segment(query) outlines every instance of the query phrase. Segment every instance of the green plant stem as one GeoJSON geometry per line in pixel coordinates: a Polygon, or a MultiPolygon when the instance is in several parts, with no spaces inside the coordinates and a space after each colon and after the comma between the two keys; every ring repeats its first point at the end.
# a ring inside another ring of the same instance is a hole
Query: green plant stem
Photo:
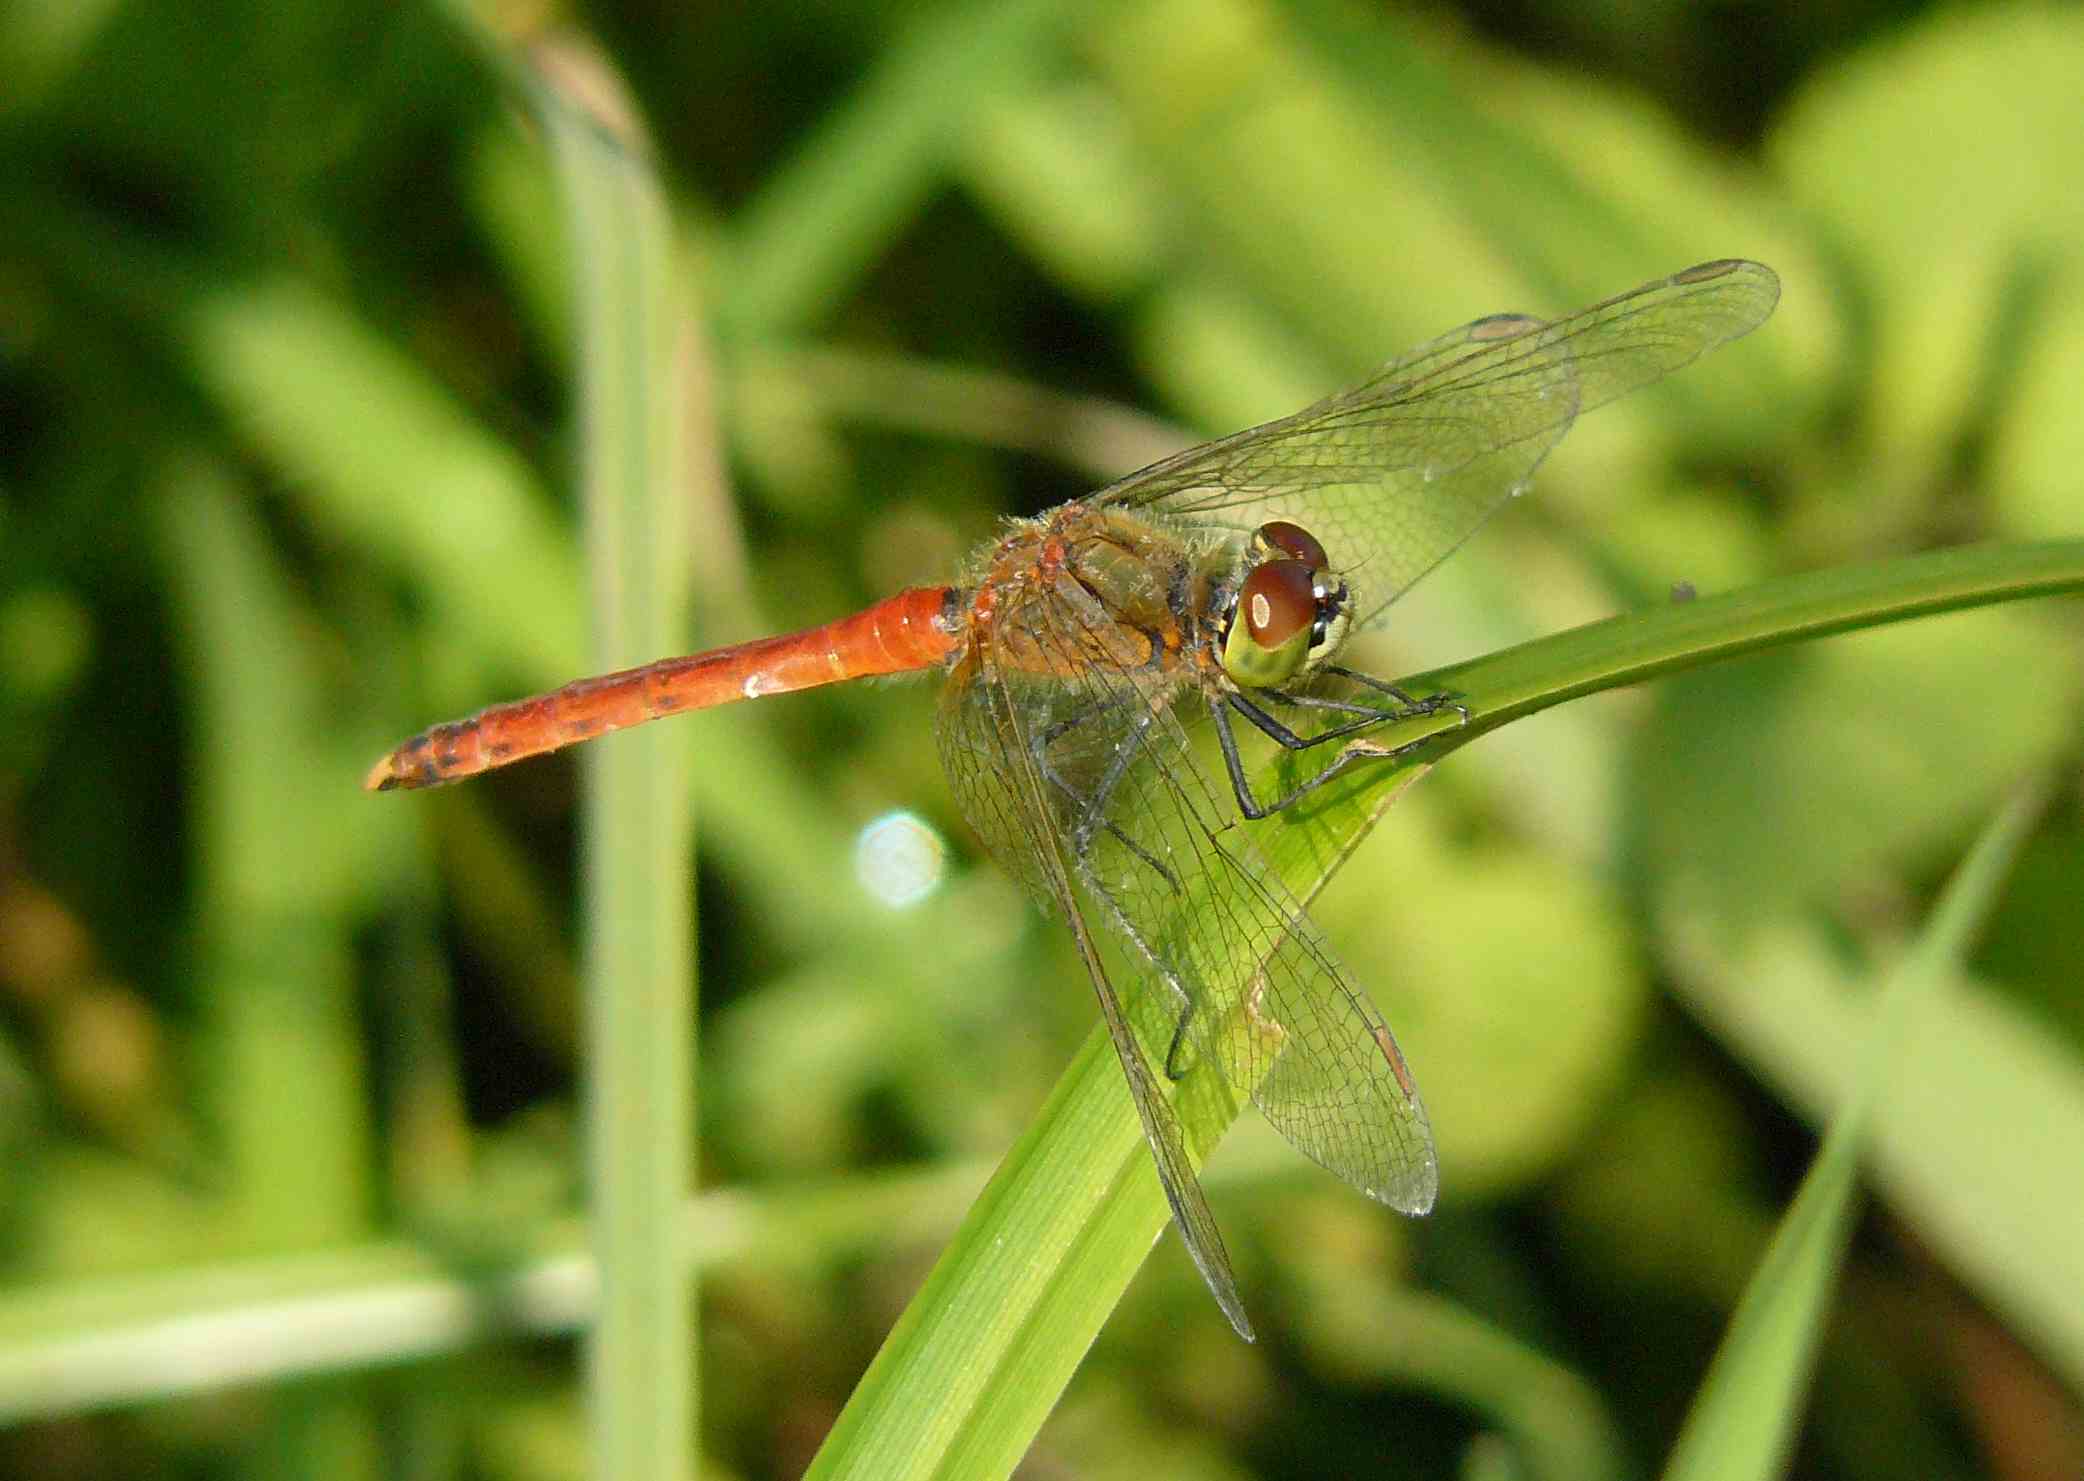
{"type": "MultiPolygon", "coordinates": [[[[864,1378],[813,1467],[815,1477],[885,1475],[900,1455],[909,1475],[1010,1474],[1169,1217],[1127,1097],[1096,1028],[1028,1134],[1016,1145],[864,1378]]],[[[1574,697],[1809,638],[2012,599],[2084,591],[2084,541],[1974,547],[1809,574],[1610,619],[1409,679],[1413,692],[1446,691],[1460,698],[1468,718],[1451,710],[1366,739],[1385,756],[1281,815],[1256,839],[1299,900],[1311,899],[1410,780],[1439,756],[1508,721],[1574,697]]],[[[1176,1102],[1191,1145],[1212,1147],[1225,1128],[1204,1119],[1223,1098],[1188,1096],[1176,1102]]],[[[1261,795],[1279,795],[1294,782],[1292,755],[1283,755],[1254,781],[1261,795]]]]}
{"type": "MultiPolygon", "coordinates": [[[[0,1425],[219,1391],[227,1388],[428,1359],[504,1339],[583,1332],[597,1316],[601,1282],[584,1225],[571,1219],[520,1232],[493,1257],[462,1270],[421,1241],[387,1240],[280,1257],[253,1258],[25,1288],[0,1294],[0,1425]]],[[[688,1268],[753,1265],[782,1258],[846,1259],[944,1238],[975,1199],[988,1168],[968,1163],[814,1185],[701,1194],[676,1208],[672,1228],[677,1259],[688,1268]]]]}
{"type": "Polygon", "coordinates": [[[1808,1175],[1745,1292],[1664,1474],[1671,1481],[1752,1481],[1784,1472],[1828,1306],[1858,1207],[1859,1178],[1873,1112],[1888,1085],[1904,1069],[1904,1048],[1919,1017],[1956,981],[1973,937],[1995,900],[2045,798],[2029,788],[1998,814],[1954,877],[1913,951],[1882,991],[1867,1024],[1859,1066],[1808,1175]]]}
{"type": "MultiPolygon", "coordinates": [[[[675,1218],[692,1175],[694,1016],[691,811],[687,802],[686,751],[676,738],[639,729],[587,749],[582,866],[586,953],[588,1162],[595,1251],[603,1285],[587,1355],[595,1469],[600,1476],[665,1481],[692,1476],[697,1414],[693,1280],[674,1238],[675,1218]]],[[[592,664],[605,672],[669,650],[683,633],[686,596],[682,418],[688,401],[680,363],[685,329],[667,209],[648,166],[599,121],[576,112],[576,97],[537,89],[568,211],[581,341],[578,356],[581,479],[594,614],[592,664]]]]}

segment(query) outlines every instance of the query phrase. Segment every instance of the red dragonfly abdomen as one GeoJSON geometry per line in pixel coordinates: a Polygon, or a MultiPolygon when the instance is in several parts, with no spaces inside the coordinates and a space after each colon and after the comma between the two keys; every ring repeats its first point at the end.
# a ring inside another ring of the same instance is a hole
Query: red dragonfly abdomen
{"type": "Polygon", "coordinates": [[[851,679],[927,669],[947,655],[956,643],[954,615],[962,606],[951,587],[911,588],[850,616],[799,632],[668,659],[606,675],[578,680],[548,694],[489,707],[461,721],[436,725],[400,745],[373,768],[364,782],[369,790],[424,787],[455,780],[663,716],[851,679]]]}

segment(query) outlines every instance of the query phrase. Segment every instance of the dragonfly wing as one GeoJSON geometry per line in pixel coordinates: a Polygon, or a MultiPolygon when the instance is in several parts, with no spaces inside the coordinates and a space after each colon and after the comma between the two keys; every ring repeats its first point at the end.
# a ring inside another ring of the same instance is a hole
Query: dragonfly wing
{"type": "Polygon", "coordinates": [[[1219,795],[1197,763],[1178,715],[1157,716],[1140,740],[1144,756],[1125,775],[1107,809],[1109,823],[1092,835],[1082,866],[1114,924],[1138,949],[1165,990],[1150,996],[1173,1011],[1171,1034],[1190,1050],[1188,1061],[1212,1060],[1294,1147],[1367,1195],[1413,1215],[1430,1210],[1438,1189],[1437,1159],[1428,1120],[1411,1074],[1384,1020],[1251,839],[1227,792],[1219,795]]]}
{"type": "Polygon", "coordinates": [[[1544,456],[1579,414],[1649,384],[1761,324],[1778,301],[1779,279],[1761,263],[1729,260],[1704,263],[1549,323],[1517,314],[1482,318],[1391,361],[1363,383],[1289,416],[1186,451],[1128,476],[1095,496],[1093,502],[1160,512],[1191,527],[1243,533],[1276,516],[1294,519],[1321,540],[1354,589],[1356,618],[1371,618],[1460,545],[1488,516],[1527,484],[1544,456]]]}
{"type": "Polygon", "coordinates": [[[1063,913],[1086,965],[1181,1240],[1227,1318],[1246,1341],[1254,1338],[1224,1242],[1195,1172],[1178,1114],[1154,1075],[1093,941],[1073,881],[1064,821],[1078,812],[1078,787],[1089,786],[1124,718],[1124,700],[1135,700],[1134,686],[1111,688],[1097,679],[1083,693],[1019,677],[988,661],[971,654],[957,666],[944,690],[937,730],[942,759],[959,806],[999,861],[1063,913]]]}
{"type": "MultiPolygon", "coordinates": [[[[1093,916],[1115,929],[1145,970],[1124,1001],[1151,1060],[1190,1077],[1198,1065],[1213,1064],[1297,1148],[1366,1194],[1411,1213],[1430,1209],[1438,1184],[1430,1124],[1387,1026],[1237,820],[1234,799],[1212,786],[1173,707],[1139,688],[1137,676],[1087,665],[1054,678],[1035,699],[1050,718],[1027,729],[1037,770],[1052,791],[1053,824],[1093,916]],[[1105,724],[1074,723],[1082,715],[1111,717],[1105,724]]],[[[1066,652],[1089,652],[1096,644],[1080,624],[1102,624],[1105,617],[1076,585],[1029,618],[1050,624],[1050,641],[1066,652]]],[[[1019,681],[1011,681],[1009,707],[1020,711],[1019,681]]]]}
{"type": "MultiPolygon", "coordinates": [[[[1186,1148],[1182,1127],[1172,1104],[1154,1078],[1148,1062],[1121,1009],[1118,999],[1109,986],[1099,992],[1102,1014],[1127,1081],[1172,1215],[1186,1248],[1218,1304],[1240,1336],[1251,1342],[1254,1336],[1221,1233],[1186,1148]]],[[[1097,987],[1106,974],[1072,902],[1067,897],[1066,910],[1078,923],[1075,930],[1097,987]]]]}

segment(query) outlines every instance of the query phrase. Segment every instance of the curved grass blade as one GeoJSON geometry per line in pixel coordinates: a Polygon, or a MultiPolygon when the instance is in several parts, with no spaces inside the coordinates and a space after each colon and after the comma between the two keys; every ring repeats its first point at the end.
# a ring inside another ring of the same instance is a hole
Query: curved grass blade
{"type": "MultiPolygon", "coordinates": [[[[1170,1217],[1104,1033],[1096,1028],[1027,1134],[1014,1147],[858,1387],[811,1470],[813,1476],[1005,1475],[1017,1464],[1112,1308],[1170,1217]]],[[[1466,726],[1450,711],[1370,739],[1381,748],[1430,743],[1322,789],[1321,800],[1291,810],[1258,842],[1301,900],[1310,900],[1400,792],[1432,759],[1496,726],[1570,698],[1805,638],[2028,596],[2084,591],[2084,540],[1968,549],[1807,575],[1598,623],[1406,681],[1411,686],[1452,690],[1471,712],[1466,726]]],[[[1188,1093],[1174,1102],[1197,1162],[1240,1109],[1227,1098],[1188,1093]]],[[[1256,781],[1271,796],[1294,782],[1281,762],[1256,781]]]]}
{"type": "Polygon", "coordinates": [[[1988,912],[2041,804],[2041,797],[2032,791],[2016,797],[1992,822],[1950,884],[1917,947],[1878,996],[1857,1077],[1740,1303],[1664,1473],[1672,1481],[1717,1481],[1780,1475],[1793,1442],[1828,1303],[1857,1210],[1859,1177],[1874,1108],[1902,1063],[1902,1047],[1921,1017],[1955,980],[1974,932],[1988,912]]]}

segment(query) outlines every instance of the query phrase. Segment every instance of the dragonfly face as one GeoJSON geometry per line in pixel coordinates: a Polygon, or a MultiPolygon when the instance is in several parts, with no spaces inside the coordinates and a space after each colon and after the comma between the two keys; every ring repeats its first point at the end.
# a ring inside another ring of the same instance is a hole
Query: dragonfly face
{"type": "Polygon", "coordinates": [[[1241,575],[1223,603],[1218,618],[1221,666],[1229,678],[1245,689],[1272,689],[1327,661],[1342,644],[1351,623],[1350,592],[1345,582],[1333,574],[1325,549],[1307,530],[1283,520],[1260,525],[1245,548],[1241,575]]]}

